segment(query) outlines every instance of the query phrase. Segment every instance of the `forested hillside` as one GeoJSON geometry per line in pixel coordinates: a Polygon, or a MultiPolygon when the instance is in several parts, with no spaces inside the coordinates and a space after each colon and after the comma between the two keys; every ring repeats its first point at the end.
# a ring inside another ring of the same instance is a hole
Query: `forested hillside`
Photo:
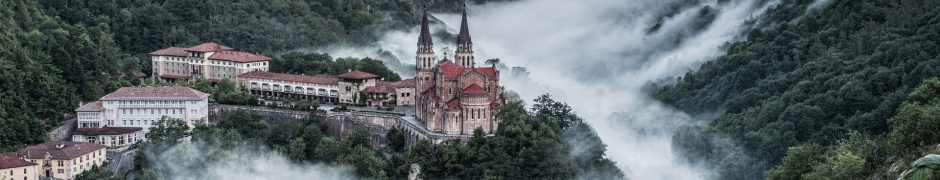
{"type": "MultiPolygon", "coordinates": [[[[915,140],[919,137],[902,134],[930,131],[930,123],[912,125],[928,115],[905,115],[903,107],[917,105],[921,95],[910,93],[926,79],[940,75],[940,1],[921,0],[877,1],[834,0],[820,10],[814,10],[811,1],[795,3],[801,5],[776,7],[765,17],[759,20],[766,25],[749,33],[746,40],[730,44],[726,55],[705,63],[696,71],[687,73],[674,85],[662,86],[653,92],[655,97],[678,108],[694,114],[707,114],[717,111],[717,118],[706,125],[680,127],[673,140],[679,152],[697,157],[705,157],[703,164],[711,164],[721,178],[748,179],[770,175],[770,169],[807,151],[823,154],[816,156],[802,156],[818,160],[819,170],[852,171],[846,177],[858,177],[862,175],[881,175],[887,173],[882,165],[895,163],[904,164],[903,160],[888,157],[912,156],[921,157],[927,150],[911,151],[922,146],[939,143],[934,139],[915,140]],[[845,144],[863,144],[868,141],[894,144],[898,146],[850,146],[845,144]],[[740,148],[727,148],[718,142],[719,137],[727,137],[740,148]],[[859,169],[844,168],[845,163],[857,163],[859,169]],[[903,133],[891,138],[884,138],[891,133],[903,133]],[[910,98],[912,105],[900,106],[910,98]],[[915,130],[897,131],[901,126],[915,130]],[[788,147],[800,146],[788,152],[788,147]]],[[[844,173],[825,171],[803,177],[815,177],[844,173]]],[[[815,170],[812,164],[797,165],[815,170]]]]}
{"type": "MultiPolygon", "coordinates": [[[[373,42],[383,30],[412,28],[418,21],[411,4],[405,1],[389,0],[321,0],[295,1],[289,0],[224,2],[226,1],[154,0],[113,1],[107,0],[73,1],[39,0],[0,0],[0,84],[0,93],[4,97],[0,105],[0,152],[12,150],[17,146],[42,142],[46,133],[59,117],[75,108],[79,102],[95,100],[116,87],[134,85],[135,78],[122,76],[138,70],[150,75],[150,63],[145,53],[171,46],[188,46],[210,41],[217,42],[249,52],[258,52],[274,57],[277,53],[329,44],[357,44],[373,42]]],[[[372,69],[389,71],[368,61],[349,60],[354,67],[369,65],[372,69]]],[[[393,80],[391,75],[383,74],[393,80]]]]}
{"type": "Polygon", "coordinates": [[[96,99],[102,95],[104,86],[110,81],[118,78],[118,72],[125,69],[133,69],[137,62],[129,60],[129,55],[122,53],[121,48],[116,44],[107,24],[74,25],[66,23],[45,14],[35,1],[23,0],[0,0],[0,97],[0,134],[0,152],[14,150],[16,146],[43,142],[49,125],[64,113],[76,107],[80,100],[96,99]]]}

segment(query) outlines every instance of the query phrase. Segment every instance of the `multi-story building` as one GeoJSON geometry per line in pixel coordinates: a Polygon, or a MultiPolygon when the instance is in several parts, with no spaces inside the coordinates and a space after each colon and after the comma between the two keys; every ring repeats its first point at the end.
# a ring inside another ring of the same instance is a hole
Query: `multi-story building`
{"type": "Polygon", "coordinates": [[[414,81],[409,79],[396,82],[389,82],[381,80],[379,76],[366,72],[349,70],[349,72],[336,76],[321,74],[313,76],[266,72],[262,71],[254,71],[238,75],[236,79],[236,83],[249,89],[251,94],[266,98],[286,98],[312,100],[317,100],[322,103],[354,103],[360,91],[366,93],[365,102],[371,106],[386,106],[394,100],[399,105],[414,105],[413,98],[401,100],[397,94],[402,94],[410,98],[414,93],[414,81]]]}
{"type": "Polygon", "coordinates": [[[17,179],[35,179],[30,177],[64,179],[73,179],[83,171],[90,170],[94,165],[101,166],[105,160],[106,156],[106,147],[102,145],[94,143],[75,142],[67,141],[52,141],[41,144],[26,147],[15,152],[2,154],[0,157],[7,156],[28,161],[36,168],[28,168],[13,171],[14,177],[25,177],[17,179]],[[21,176],[24,175],[17,171],[21,171],[27,176],[21,176]]]}
{"type": "Polygon", "coordinates": [[[207,42],[199,45],[187,48],[177,47],[171,47],[155,51],[150,53],[152,64],[152,77],[158,80],[173,82],[199,78],[206,78],[214,82],[226,77],[233,78],[240,74],[253,71],[268,71],[269,62],[271,58],[254,53],[236,51],[232,48],[211,42],[207,42]]]}
{"type": "Polygon", "coordinates": [[[82,106],[75,110],[78,114],[78,127],[72,137],[72,141],[95,143],[113,147],[125,146],[147,138],[146,134],[150,128],[165,116],[172,118],[184,120],[191,130],[201,120],[208,121],[208,94],[186,87],[124,87],[104,96],[97,101],[82,106]]]}
{"type": "Polygon", "coordinates": [[[498,124],[494,115],[496,108],[504,103],[499,86],[499,71],[492,67],[475,67],[472,42],[470,37],[466,13],[464,9],[461,25],[457,39],[457,49],[452,62],[444,52],[444,59],[438,61],[433,49],[433,44],[428,24],[427,13],[424,13],[421,30],[417,44],[418,48],[416,59],[417,74],[415,80],[417,93],[416,100],[416,119],[424,124],[429,131],[446,134],[463,135],[471,134],[475,128],[482,128],[485,134],[492,134],[496,129],[498,124]]]}
{"type": "Polygon", "coordinates": [[[38,168],[38,164],[27,161],[23,159],[17,158],[14,151],[14,153],[10,153],[0,154],[0,180],[34,180],[39,179],[37,172],[38,168]]]}
{"type": "Polygon", "coordinates": [[[394,83],[396,95],[397,96],[396,101],[396,105],[405,105],[414,106],[416,97],[415,88],[415,79],[406,79],[401,81],[394,83]]]}
{"type": "Polygon", "coordinates": [[[340,79],[335,76],[323,75],[310,76],[267,72],[263,71],[251,71],[237,76],[236,82],[243,87],[249,87],[251,94],[267,98],[287,98],[313,100],[317,100],[323,103],[334,103],[339,101],[340,88],[338,83],[340,79]]]}

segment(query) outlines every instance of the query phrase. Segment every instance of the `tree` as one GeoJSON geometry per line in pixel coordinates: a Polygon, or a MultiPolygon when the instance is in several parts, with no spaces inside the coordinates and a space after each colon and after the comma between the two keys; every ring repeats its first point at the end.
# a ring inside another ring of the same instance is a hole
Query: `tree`
{"type": "Polygon", "coordinates": [[[119,180],[124,179],[119,177],[115,177],[115,173],[109,170],[108,168],[100,167],[96,164],[97,165],[92,165],[91,169],[84,171],[76,176],[75,179],[78,180],[119,180]]]}
{"type": "Polygon", "coordinates": [[[495,67],[496,65],[496,64],[500,63],[500,59],[498,58],[491,58],[493,59],[489,59],[485,61],[486,64],[490,64],[490,65],[495,67]]]}
{"type": "Polygon", "coordinates": [[[292,140],[291,141],[288,148],[288,154],[289,159],[295,162],[301,162],[305,160],[306,158],[305,150],[306,144],[303,138],[298,137],[292,140]]]}
{"type": "Polygon", "coordinates": [[[241,136],[250,139],[257,139],[262,140],[267,137],[268,131],[270,126],[263,120],[254,116],[247,111],[242,109],[236,110],[224,120],[219,122],[217,125],[219,128],[236,130],[241,136]]]}
{"type": "Polygon", "coordinates": [[[227,77],[223,77],[217,84],[217,94],[221,95],[222,94],[229,94],[234,93],[239,91],[238,87],[237,86],[234,81],[227,77]]]}
{"type": "Polygon", "coordinates": [[[192,88],[202,92],[208,93],[212,93],[210,86],[210,82],[211,83],[208,79],[204,78],[200,77],[202,78],[195,79],[197,80],[192,84],[192,88]]]}
{"type": "Polygon", "coordinates": [[[186,122],[180,119],[172,118],[167,116],[163,116],[156,124],[156,126],[150,128],[150,131],[146,135],[149,141],[160,144],[175,144],[179,142],[189,135],[188,133],[189,127],[186,122]]]}

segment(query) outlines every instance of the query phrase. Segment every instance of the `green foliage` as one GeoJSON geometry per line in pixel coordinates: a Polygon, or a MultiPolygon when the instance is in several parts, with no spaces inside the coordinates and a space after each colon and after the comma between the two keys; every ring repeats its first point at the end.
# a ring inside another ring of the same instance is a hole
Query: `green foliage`
{"type": "Polygon", "coordinates": [[[75,175],[75,180],[119,180],[124,178],[115,177],[115,173],[106,168],[106,165],[102,165],[102,168],[97,165],[92,165],[92,167],[88,170],[84,171],[76,176],[75,175]]]}
{"type": "MultiPolygon", "coordinates": [[[[834,145],[851,132],[857,132],[866,137],[877,137],[901,128],[891,139],[909,147],[937,141],[937,114],[940,110],[928,107],[912,108],[919,105],[901,105],[906,95],[912,92],[923,80],[940,74],[940,51],[935,50],[940,44],[939,25],[940,5],[937,1],[907,0],[896,2],[835,0],[827,7],[817,12],[804,12],[811,1],[785,1],[779,6],[772,8],[758,21],[763,29],[752,30],[746,41],[732,43],[727,46],[726,55],[705,63],[697,71],[687,73],[676,82],[653,91],[654,97],[685,111],[695,114],[708,114],[717,111],[718,117],[711,122],[709,129],[720,135],[729,137],[733,143],[741,145],[745,155],[756,158],[766,166],[758,168],[764,170],[779,165],[784,158],[788,147],[809,143],[818,144],[824,147],[834,145]]],[[[829,162],[873,163],[857,152],[840,154],[833,152],[829,162]]],[[[927,96],[912,95],[914,99],[927,96]]]]}
{"type": "Polygon", "coordinates": [[[180,119],[172,118],[167,116],[163,116],[159,121],[157,121],[155,126],[150,128],[150,131],[146,135],[147,139],[152,142],[162,144],[174,144],[180,142],[181,140],[189,135],[189,127],[186,122],[180,119]]]}
{"type": "Polygon", "coordinates": [[[890,139],[900,147],[917,147],[927,145],[935,144],[940,141],[940,79],[936,78],[931,78],[924,81],[922,85],[915,89],[908,97],[908,101],[901,105],[898,115],[888,120],[888,122],[893,130],[889,135],[890,139]]]}
{"type": "MultiPolygon", "coordinates": [[[[484,137],[482,129],[477,128],[474,132],[474,136],[466,142],[454,140],[434,145],[425,140],[420,140],[412,146],[403,163],[394,169],[407,169],[400,166],[415,163],[421,165],[423,178],[428,179],[572,179],[580,178],[587,179],[624,179],[623,174],[610,159],[605,158],[606,146],[591,128],[564,103],[554,101],[547,94],[537,98],[531,112],[527,112],[520,102],[512,102],[500,107],[496,116],[500,119],[499,128],[493,137],[484,137]]],[[[397,172],[398,175],[407,173],[397,172]]]]}
{"type": "Polygon", "coordinates": [[[274,72],[297,74],[315,75],[320,74],[339,75],[348,72],[348,70],[358,70],[374,74],[388,81],[398,81],[402,79],[398,74],[388,68],[383,61],[370,58],[359,59],[350,57],[333,59],[330,55],[318,53],[305,53],[296,51],[292,51],[272,60],[270,70],[274,72]]]}
{"type": "Polygon", "coordinates": [[[387,134],[386,136],[388,144],[389,147],[393,150],[397,152],[402,152],[404,149],[405,141],[405,137],[404,132],[400,130],[397,128],[392,128],[387,134]]]}
{"type": "Polygon", "coordinates": [[[271,1],[255,0],[231,2],[218,0],[201,1],[169,0],[145,1],[120,1],[96,0],[64,3],[53,0],[39,0],[44,10],[70,24],[103,25],[111,27],[115,43],[127,51],[135,53],[145,53],[171,46],[187,46],[209,41],[221,42],[244,51],[272,54],[288,49],[303,47],[313,47],[345,42],[354,44],[372,42],[378,39],[381,34],[377,29],[407,29],[419,23],[418,15],[413,12],[410,4],[403,1],[387,0],[356,0],[350,1],[328,0],[298,1],[271,1]]]}
{"type": "Polygon", "coordinates": [[[287,155],[289,159],[295,162],[301,162],[305,160],[306,156],[305,152],[306,144],[303,138],[298,137],[290,141],[290,142],[287,155]]]}
{"type": "Polygon", "coordinates": [[[220,121],[217,125],[218,128],[226,129],[230,129],[234,130],[243,137],[249,139],[262,139],[268,135],[269,130],[270,126],[262,119],[258,117],[254,116],[247,111],[242,109],[239,109],[234,112],[228,117],[224,120],[220,121]]]}

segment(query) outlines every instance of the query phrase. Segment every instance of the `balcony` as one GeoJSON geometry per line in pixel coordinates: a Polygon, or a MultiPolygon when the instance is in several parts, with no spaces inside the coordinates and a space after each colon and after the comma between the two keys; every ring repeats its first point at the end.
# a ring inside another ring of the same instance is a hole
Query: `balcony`
{"type": "Polygon", "coordinates": [[[186,106],[183,104],[119,104],[118,107],[121,108],[182,108],[186,106]]]}

